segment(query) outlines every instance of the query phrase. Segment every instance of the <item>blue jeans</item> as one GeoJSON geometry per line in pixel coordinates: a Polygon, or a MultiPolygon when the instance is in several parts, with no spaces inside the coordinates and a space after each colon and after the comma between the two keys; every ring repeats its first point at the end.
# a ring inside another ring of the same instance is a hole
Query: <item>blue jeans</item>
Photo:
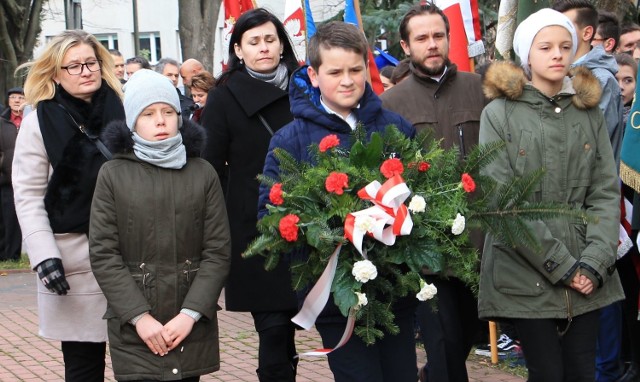
{"type": "Polygon", "coordinates": [[[600,322],[598,330],[598,336],[596,348],[596,382],[616,382],[622,375],[622,370],[620,361],[622,328],[622,307],[621,302],[616,302],[601,309],[600,314],[600,322]]]}

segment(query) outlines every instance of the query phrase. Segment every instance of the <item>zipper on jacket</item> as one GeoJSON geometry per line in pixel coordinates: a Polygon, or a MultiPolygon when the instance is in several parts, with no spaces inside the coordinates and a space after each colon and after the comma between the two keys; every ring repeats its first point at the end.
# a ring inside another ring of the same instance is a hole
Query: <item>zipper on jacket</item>
{"type": "Polygon", "coordinates": [[[572,312],[571,305],[571,301],[569,293],[569,290],[566,288],[564,289],[566,302],[567,310],[567,324],[565,328],[562,331],[558,330],[559,335],[562,336],[567,333],[569,329],[572,322],[572,315],[571,310],[572,312]]]}
{"type": "Polygon", "coordinates": [[[464,159],[466,156],[466,152],[464,142],[463,132],[463,128],[461,124],[459,124],[458,126],[457,124],[459,140],[460,150],[461,159],[464,159]]]}
{"type": "Polygon", "coordinates": [[[146,272],[146,265],[145,263],[141,263],[140,266],[139,266],[142,271],[142,281],[143,291],[146,291],[147,279],[150,274],[149,272],[146,272]]]}

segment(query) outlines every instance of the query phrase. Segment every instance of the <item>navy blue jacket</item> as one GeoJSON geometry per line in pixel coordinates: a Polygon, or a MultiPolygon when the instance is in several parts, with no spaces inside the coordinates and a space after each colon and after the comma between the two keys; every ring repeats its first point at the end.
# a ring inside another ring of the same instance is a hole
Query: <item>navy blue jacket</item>
{"type": "MultiPolygon", "coordinates": [[[[342,119],[336,115],[329,114],[320,103],[320,91],[312,86],[307,73],[307,67],[305,66],[294,72],[290,80],[289,93],[291,108],[294,120],[276,132],[270,142],[268,153],[266,157],[263,174],[274,179],[279,179],[279,169],[278,162],[273,153],[274,148],[280,148],[286,150],[297,160],[303,162],[312,162],[308,148],[311,144],[318,143],[327,135],[334,134],[338,136],[341,146],[348,148],[351,143],[350,135],[352,131],[351,127],[342,119]]],[[[353,110],[358,122],[364,125],[368,137],[375,132],[383,132],[389,124],[393,124],[402,132],[411,138],[415,137],[416,132],[414,127],[400,115],[382,108],[382,102],[367,83],[364,94],[359,103],[359,107],[353,110]]],[[[347,320],[341,314],[335,304],[330,301],[323,311],[318,321],[338,321],[347,320]]],[[[267,213],[266,205],[269,201],[269,187],[261,184],[258,211],[259,219],[267,213]]],[[[301,306],[309,289],[298,292],[299,304],[301,306]]],[[[403,307],[407,305],[412,308],[414,304],[403,303],[403,307]]]]}
{"type": "MultiPolygon", "coordinates": [[[[312,86],[307,73],[307,65],[295,71],[290,79],[289,92],[290,104],[294,120],[276,132],[271,140],[265,162],[263,174],[271,178],[279,179],[279,171],[278,162],[273,153],[274,148],[284,149],[300,162],[312,162],[308,149],[311,144],[318,143],[327,135],[334,134],[338,136],[341,146],[348,148],[351,143],[350,135],[352,131],[351,127],[342,119],[338,116],[327,112],[320,103],[320,90],[312,86]]],[[[416,132],[414,127],[400,115],[382,108],[382,102],[367,83],[364,94],[360,101],[359,107],[353,110],[358,122],[363,124],[369,137],[373,132],[383,132],[388,125],[393,124],[401,131],[410,137],[414,137],[416,132]]],[[[266,206],[269,201],[269,187],[261,184],[260,189],[258,214],[260,218],[267,213],[266,206]]]]}

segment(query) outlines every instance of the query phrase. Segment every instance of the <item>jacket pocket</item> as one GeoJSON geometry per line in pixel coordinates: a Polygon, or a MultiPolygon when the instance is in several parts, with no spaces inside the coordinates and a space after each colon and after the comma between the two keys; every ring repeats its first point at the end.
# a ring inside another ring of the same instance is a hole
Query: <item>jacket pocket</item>
{"type": "Polygon", "coordinates": [[[546,284],[545,280],[533,268],[527,261],[512,250],[497,244],[494,244],[492,249],[494,258],[493,275],[494,286],[499,292],[510,295],[523,296],[538,296],[544,293],[546,284]]]}
{"type": "Polygon", "coordinates": [[[117,318],[110,318],[107,320],[108,332],[109,341],[116,343],[129,344],[135,344],[144,345],[144,343],[138,334],[135,327],[127,322],[123,324],[120,319],[116,317],[117,318]]]}
{"type": "Polygon", "coordinates": [[[515,164],[515,169],[514,169],[516,177],[522,177],[526,171],[527,159],[528,155],[532,154],[530,151],[532,136],[531,132],[524,130],[520,133],[520,137],[517,148],[515,164]]]}
{"type": "Polygon", "coordinates": [[[460,153],[463,158],[467,155],[472,148],[476,145],[479,140],[479,119],[482,110],[466,109],[468,110],[460,110],[452,112],[451,119],[451,125],[455,127],[458,138],[456,143],[459,147],[460,153]]]}

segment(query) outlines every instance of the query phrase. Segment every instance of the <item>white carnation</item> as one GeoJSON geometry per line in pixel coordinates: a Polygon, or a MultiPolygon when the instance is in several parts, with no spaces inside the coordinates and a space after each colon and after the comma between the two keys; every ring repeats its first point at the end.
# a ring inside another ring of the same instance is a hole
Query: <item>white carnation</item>
{"type": "Polygon", "coordinates": [[[366,295],[365,293],[355,292],[356,296],[358,297],[358,301],[356,307],[354,308],[358,309],[368,304],[368,300],[366,295]]]}
{"type": "Polygon", "coordinates": [[[452,224],[452,226],[451,230],[454,235],[459,235],[464,231],[465,227],[465,217],[458,213],[452,224]]]}
{"type": "Polygon", "coordinates": [[[375,266],[371,261],[367,260],[363,260],[355,263],[352,270],[352,274],[358,282],[365,283],[370,280],[376,279],[377,275],[377,270],[375,266]]]}
{"type": "Polygon", "coordinates": [[[426,203],[425,199],[421,196],[417,195],[414,195],[411,200],[409,204],[408,209],[414,213],[420,213],[425,211],[426,207],[426,203]]]}
{"type": "Polygon", "coordinates": [[[437,288],[434,286],[436,285],[424,283],[421,290],[418,292],[416,296],[418,300],[422,301],[426,301],[432,299],[437,293],[437,288]]]}
{"type": "Polygon", "coordinates": [[[374,229],[375,224],[376,220],[372,217],[367,215],[359,215],[355,217],[355,221],[354,223],[355,227],[361,230],[361,231],[370,232],[374,229]]]}

